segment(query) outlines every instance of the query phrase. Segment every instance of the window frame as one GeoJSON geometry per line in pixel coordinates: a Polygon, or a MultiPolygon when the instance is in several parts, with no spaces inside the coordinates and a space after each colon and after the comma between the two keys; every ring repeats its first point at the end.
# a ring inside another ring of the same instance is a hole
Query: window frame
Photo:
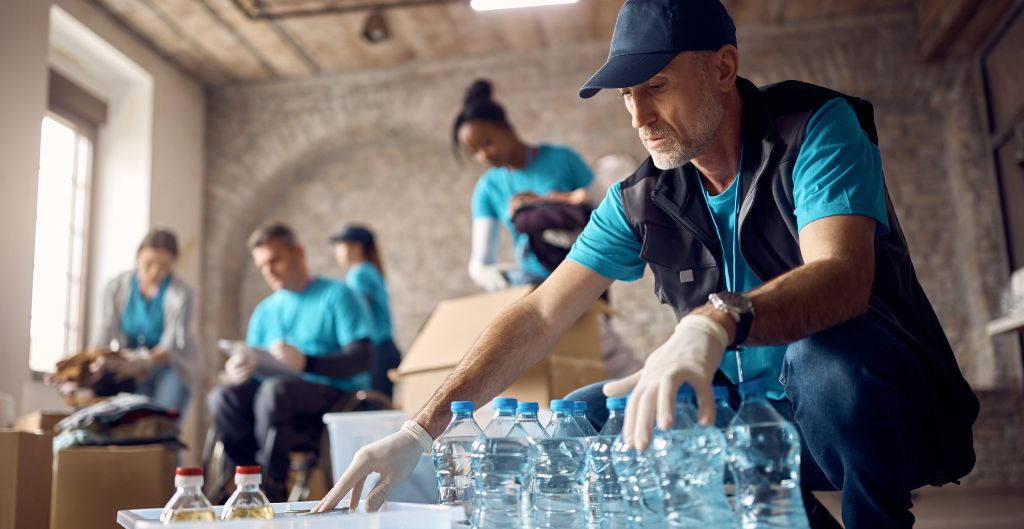
{"type": "MultiPolygon", "coordinates": [[[[97,183],[99,129],[105,120],[107,105],[51,69],[48,107],[40,121],[49,118],[71,129],[76,134],[76,147],[80,137],[84,138],[92,145],[84,183],[80,175],[76,174],[72,190],[71,209],[72,221],[70,225],[68,261],[65,266],[69,287],[64,300],[65,309],[62,324],[65,333],[63,358],[82,350],[87,346],[89,337],[88,305],[92,289],[89,279],[91,259],[94,191],[97,183]],[[81,247],[78,267],[74,266],[76,240],[75,228],[81,228],[81,247]],[[73,321],[77,327],[74,343],[70,342],[72,334],[70,326],[73,321]],[[84,210],[80,218],[76,210],[80,202],[84,210]],[[83,200],[79,200],[79,192],[87,194],[83,200]],[[78,218],[82,219],[80,227],[76,225],[78,218]]],[[[35,380],[43,380],[53,371],[40,371],[31,367],[32,344],[29,348],[31,377],[35,380]]]]}

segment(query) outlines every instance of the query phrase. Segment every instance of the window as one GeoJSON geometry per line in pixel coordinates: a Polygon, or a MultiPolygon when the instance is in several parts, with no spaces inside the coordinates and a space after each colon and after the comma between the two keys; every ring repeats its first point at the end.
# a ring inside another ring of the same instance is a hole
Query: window
{"type": "Polygon", "coordinates": [[[87,225],[93,151],[93,141],[87,133],[68,120],[51,113],[42,121],[39,180],[37,205],[30,336],[30,369],[39,372],[52,372],[56,362],[70,353],[76,352],[84,345],[83,310],[87,225]]]}
{"type": "Polygon", "coordinates": [[[87,256],[89,237],[90,200],[96,131],[106,118],[107,105],[51,69],[49,80],[49,111],[42,121],[38,182],[30,331],[30,369],[35,372],[52,372],[58,360],[83,348],[85,344],[85,321],[87,256]]]}

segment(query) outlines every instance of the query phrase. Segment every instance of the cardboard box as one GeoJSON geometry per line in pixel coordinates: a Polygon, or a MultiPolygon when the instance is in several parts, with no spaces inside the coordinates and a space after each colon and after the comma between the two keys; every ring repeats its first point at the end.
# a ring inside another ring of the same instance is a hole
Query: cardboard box
{"type": "Polygon", "coordinates": [[[119,510],[162,507],[174,493],[174,473],[178,449],[159,444],[148,445],[81,447],[67,448],[56,453],[53,473],[53,497],[50,529],[117,529],[116,517],[119,510]]]}
{"type": "Polygon", "coordinates": [[[48,528],[50,520],[51,469],[52,465],[52,437],[36,432],[27,432],[15,430],[0,430],[0,529],[27,529],[48,528]]]}
{"type": "MultiPolygon", "coordinates": [[[[531,287],[521,287],[490,294],[484,294],[442,301],[436,307],[405,356],[397,371],[396,399],[403,410],[416,411],[426,403],[489,323],[503,310],[530,292],[531,287]]],[[[597,317],[609,309],[603,302],[597,302],[563,335],[546,358],[530,369],[501,394],[517,398],[522,401],[535,401],[546,407],[549,400],[563,397],[572,390],[607,378],[603,361],[597,317]]]]}
{"type": "Polygon", "coordinates": [[[27,431],[41,430],[46,434],[52,436],[56,435],[54,428],[56,424],[71,414],[67,411],[51,410],[41,410],[17,418],[13,426],[17,429],[27,431]]]}

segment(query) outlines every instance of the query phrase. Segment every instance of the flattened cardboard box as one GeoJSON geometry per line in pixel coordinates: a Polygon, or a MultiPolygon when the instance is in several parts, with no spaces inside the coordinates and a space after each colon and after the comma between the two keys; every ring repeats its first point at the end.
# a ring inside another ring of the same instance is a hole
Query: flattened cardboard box
{"type": "Polygon", "coordinates": [[[116,517],[119,510],[162,507],[174,492],[174,475],[177,449],[160,444],[121,446],[75,447],[59,451],[55,456],[51,518],[50,529],[117,529],[116,517]]]}
{"type": "MultiPolygon", "coordinates": [[[[446,300],[439,303],[423,327],[398,368],[398,382],[396,388],[396,397],[402,409],[415,411],[425,404],[488,324],[506,308],[530,292],[532,287],[521,287],[490,294],[484,294],[446,300]]],[[[575,323],[571,326],[556,344],[548,356],[525,373],[502,394],[524,401],[537,401],[544,407],[550,399],[560,398],[574,389],[607,378],[601,354],[600,337],[597,318],[609,310],[603,302],[597,302],[575,323]]]]}
{"type": "Polygon", "coordinates": [[[5,429],[0,431],[0,529],[45,529],[49,526],[50,520],[51,470],[52,464],[52,437],[36,432],[31,432],[5,429]]]}

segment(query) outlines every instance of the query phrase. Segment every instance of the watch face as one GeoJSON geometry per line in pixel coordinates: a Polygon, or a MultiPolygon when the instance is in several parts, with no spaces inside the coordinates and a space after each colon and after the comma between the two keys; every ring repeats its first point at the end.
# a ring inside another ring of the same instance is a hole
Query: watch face
{"type": "Polygon", "coordinates": [[[742,295],[730,292],[720,292],[712,295],[718,297],[720,301],[730,308],[740,313],[744,313],[749,312],[752,308],[752,304],[749,299],[742,295]]]}

